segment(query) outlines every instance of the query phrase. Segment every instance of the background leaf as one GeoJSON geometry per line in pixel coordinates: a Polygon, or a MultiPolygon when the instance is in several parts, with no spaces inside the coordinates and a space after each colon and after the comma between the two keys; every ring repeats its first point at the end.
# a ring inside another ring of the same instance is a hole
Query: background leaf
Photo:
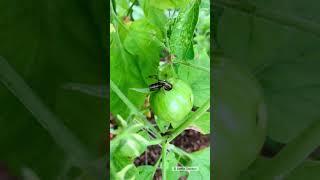
{"type": "MultiPolygon", "coordinates": [[[[28,2],[19,0],[15,1],[4,0],[0,2],[0,53],[31,88],[51,111],[61,120],[60,124],[65,124],[84,145],[95,158],[104,155],[105,123],[105,108],[107,104],[105,100],[79,93],[65,90],[61,86],[68,82],[72,82],[101,85],[106,83],[107,76],[105,70],[106,65],[105,56],[106,45],[105,41],[106,37],[105,2],[101,1],[90,2],[70,0],[45,1],[33,0],[28,2]]],[[[0,161],[8,166],[18,177],[21,173],[21,167],[27,167],[31,169],[42,179],[57,179],[64,171],[69,158],[48,133],[37,121],[33,115],[14,97],[1,82],[0,87],[1,108],[0,113],[0,161]]]]}
{"type": "Polygon", "coordinates": [[[215,105],[213,116],[213,129],[211,133],[214,139],[213,144],[214,148],[213,155],[214,166],[216,170],[213,176],[218,179],[231,179],[236,177],[254,161],[259,153],[265,140],[267,119],[266,110],[263,94],[257,80],[245,67],[234,62],[225,60],[215,64],[215,68],[213,70],[213,83],[215,87],[214,95],[213,96],[215,105]]]}
{"type": "Polygon", "coordinates": [[[320,163],[319,161],[315,161],[307,160],[304,162],[291,173],[289,173],[291,174],[283,179],[288,180],[299,180],[304,179],[313,180],[317,180],[320,176],[320,163]]]}
{"type": "Polygon", "coordinates": [[[252,1],[242,2],[230,1],[230,4],[221,1],[217,1],[218,6],[224,9],[219,21],[217,32],[217,42],[224,55],[235,61],[248,65],[259,80],[264,89],[268,112],[269,121],[268,128],[268,134],[272,139],[282,142],[288,142],[298,135],[303,129],[311,124],[320,114],[315,108],[320,102],[319,94],[315,92],[319,90],[318,72],[315,67],[317,66],[319,57],[317,47],[320,42],[318,33],[320,19],[318,13],[313,7],[317,2],[312,0],[304,4],[297,1],[277,1],[252,1]],[[253,7],[257,8],[256,14],[250,11],[253,7]]]}

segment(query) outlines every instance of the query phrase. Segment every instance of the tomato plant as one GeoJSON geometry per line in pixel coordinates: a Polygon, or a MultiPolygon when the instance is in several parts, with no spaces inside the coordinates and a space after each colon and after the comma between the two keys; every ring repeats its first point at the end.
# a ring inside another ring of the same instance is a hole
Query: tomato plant
{"type": "Polygon", "coordinates": [[[162,179],[178,179],[182,176],[192,179],[210,179],[210,162],[206,160],[210,158],[210,146],[195,152],[190,153],[172,144],[173,140],[185,130],[192,128],[203,134],[210,134],[210,115],[208,111],[210,107],[210,67],[209,50],[210,16],[209,1],[203,0],[172,1],[138,0],[132,1],[126,0],[110,1],[111,12],[110,17],[111,21],[110,28],[110,83],[111,87],[110,96],[110,111],[116,118],[117,127],[109,130],[113,135],[110,152],[111,179],[153,179],[157,169],[161,169],[162,179]],[[146,151],[147,147],[152,145],[161,147],[161,154],[154,165],[147,164],[138,166],[133,161],[146,151]],[[180,166],[198,168],[198,171],[173,171],[180,166]],[[150,116],[150,112],[155,116],[150,116]]]}

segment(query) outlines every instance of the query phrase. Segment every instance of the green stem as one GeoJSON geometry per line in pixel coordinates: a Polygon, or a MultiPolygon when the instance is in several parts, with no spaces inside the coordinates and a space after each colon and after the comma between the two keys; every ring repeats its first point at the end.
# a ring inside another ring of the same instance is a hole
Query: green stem
{"type": "Polygon", "coordinates": [[[158,169],[160,162],[162,158],[161,156],[160,156],[157,161],[154,167],[153,173],[152,176],[153,178],[155,174],[157,169],[158,169]]]}
{"type": "Polygon", "coordinates": [[[112,80],[110,80],[110,84],[111,90],[115,92],[120,99],[124,102],[131,111],[132,112],[136,114],[139,114],[139,111],[130,101],[121,91],[117,86],[112,80]]]}
{"type": "Polygon", "coordinates": [[[191,125],[191,123],[201,117],[210,107],[210,99],[208,99],[199,109],[185,120],[179,127],[175,129],[168,139],[168,142],[170,142],[182,132],[189,126],[191,125]]]}
{"type": "Polygon", "coordinates": [[[149,146],[153,145],[157,145],[163,142],[165,142],[166,139],[162,138],[160,139],[150,140],[148,144],[149,146]]]}
{"type": "Polygon", "coordinates": [[[162,163],[162,180],[166,180],[166,175],[167,177],[166,172],[166,167],[167,169],[166,162],[167,164],[166,160],[167,144],[167,142],[164,142],[162,145],[162,151],[161,155],[162,163]]]}
{"type": "Polygon", "coordinates": [[[117,86],[111,79],[110,82],[110,86],[111,88],[123,102],[124,103],[125,103],[132,113],[136,114],[139,118],[138,118],[140,122],[141,123],[147,126],[150,131],[151,129],[151,133],[156,136],[156,137],[160,139],[162,138],[160,134],[152,125],[145,117],[131,102],[121,91],[117,86]],[[141,120],[143,121],[140,121],[141,120]]]}
{"type": "Polygon", "coordinates": [[[110,4],[111,2],[111,8],[115,15],[116,13],[117,15],[116,8],[116,4],[115,0],[111,0],[110,4]]]}
{"type": "Polygon", "coordinates": [[[135,0],[131,5],[127,11],[127,16],[131,15],[133,11],[132,9],[135,4],[136,4],[137,0],[135,0]]]}
{"type": "Polygon", "coordinates": [[[252,172],[254,172],[254,176],[259,177],[267,177],[264,179],[269,179],[275,177],[287,174],[289,173],[306,159],[310,153],[320,145],[320,122],[319,120],[307,128],[297,137],[290,142],[273,158],[267,163],[261,164],[255,167],[253,167],[252,172]]]}
{"type": "MultiPolygon", "coordinates": [[[[124,30],[129,31],[128,28],[128,26],[127,28],[119,18],[116,13],[116,11],[113,6],[116,6],[112,4],[115,4],[111,2],[111,14],[113,18],[115,21],[113,23],[114,25],[118,24],[116,25],[121,25],[124,29],[124,30]]],[[[115,27],[117,28],[117,32],[119,32],[118,27],[119,26],[115,27]]]]}
{"type": "Polygon", "coordinates": [[[172,148],[174,152],[182,156],[184,156],[190,159],[191,159],[191,155],[183,150],[174,145],[170,144],[170,148],[172,148]]]}
{"type": "Polygon", "coordinates": [[[182,65],[191,67],[197,69],[210,73],[210,69],[208,68],[207,68],[200,66],[195,65],[187,62],[181,61],[176,61],[175,59],[174,63],[177,63],[182,64],[182,65]]]}

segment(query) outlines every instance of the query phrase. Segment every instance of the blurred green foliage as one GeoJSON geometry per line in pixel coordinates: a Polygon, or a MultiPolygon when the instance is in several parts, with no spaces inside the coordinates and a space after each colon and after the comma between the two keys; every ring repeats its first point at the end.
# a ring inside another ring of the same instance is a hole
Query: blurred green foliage
{"type": "MultiPolygon", "coordinates": [[[[107,83],[106,60],[106,16],[107,3],[103,1],[50,0],[46,1],[36,0],[29,1],[19,0],[2,0],[0,4],[0,53],[32,89],[32,90],[59,119],[84,145],[92,156],[96,158],[105,154],[105,149],[107,109],[106,99],[99,98],[63,88],[64,84],[73,82],[91,85],[102,85],[107,83]]],[[[66,175],[67,159],[69,159],[48,133],[37,121],[34,117],[8,89],[0,83],[0,162],[4,163],[19,176],[21,168],[26,167],[32,170],[42,179],[55,179],[66,175]]]]}

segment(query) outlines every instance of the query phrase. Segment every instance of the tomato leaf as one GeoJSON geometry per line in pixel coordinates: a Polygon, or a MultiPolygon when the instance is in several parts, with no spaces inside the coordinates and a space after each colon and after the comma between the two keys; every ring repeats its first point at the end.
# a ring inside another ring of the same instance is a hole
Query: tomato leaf
{"type": "Polygon", "coordinates": [[[191,123],[190,127],[195,130],[201,132],[203,134],[210,134],[210,112],[205,112],[207,113],[203,114],[200,118],[195,121],[191,123]]]}
{"type": "Polygon", "coordinates": [[[145,179],[143,180],[153,179],[154,166],[153,168],[153,166],[149,166],[145,165],[146,166],[141,166],[137,167],[138,173],[136,179],[145,179]]]}
{"type": "MultiPolygon", "coordinates": [[[[136,63],[137,59],[134,56],[124,49],[123,43],[121,42],[117,32],[112,34],[114,40],[111,44],[110,65],[110,70],[111,78],[117,85],[122,92],[127,95],[128,99],[133,102],[136,107],[141,107],[144,102],[145,95],[128,89],[133,88],[144,88],[147,86],[144,82],[139,71],[139,67],[136,63]]],[[[110,91],[110,108],[112,113],[116,114],[120,114],[121,116],[126,118],[129,113],[129,109],[119,98],[113,91],[110,91]]]]}
{"type": "Polygon", "coordinates": [[[181,7],[187,4],[191,0],[164,0],[160,1],[156,0],[148,0],[150,1],[150,5],[156,8],[163,9],[176,8],[181,7]]]}
{"type": "Polygon", "coordinates": [[[162,31],[162,35],[165,36],[166,36],[165,31],[166,24],[168,20],[164,12],[164,10],[158,8],[153,6],[150,2],[150,0],[139,0],[139,2],[140,2],[146,18],[150,23],[156,26],[162,31]]]}
{"type": "Polygon", "coordinates": [[[141,127],[132,124],[125,129],[112,140],[110,144],[110,153],[111,165],[110,169],[113,173],[115,177],[120,178],[132,178],[137,175],[138,171],[133,162],[135,157],[139,156],[140,154],[146,150],[147,146],[147,141],[144,137],[137,133],[141,127]]]}
{"type": "Polygon", "coordinates": [[[191,165],[190,163],[191,168],[195,168],[199,170],[191,171],[189,173],[188,180],[198,180],[200,179],[205,180],[209,180],[210,178],[210,148],[205,148],[205,149],[192,153],[191,154],[191,165]]]}
{"type": "Polygon", "coordinates": [[[166,174],[165,172],[166,176],[166,179],[179,179],[180,175],[179,171],[174,171],[173,169],[177,167],[178,163],[178,162],[173,151],[169,151],[167,154],[166,160],[167,160],[166,164],[167,166],[165,168],[166,174]]]}
{"type": "Polygon", "coordinates": [[[130,26],[129,31],[124,42],[124,46],[126,50],[132,54],[135,58],[134,62],[139,70],[140,75],[146,83],[151,83],[150,75],[154,75],[157,70],[159,63],[160,59],[160,55],[162,43],[161,44],[162,38],[161,31],[155,27],[146,20],[142,19],[143,20],[134,21],[130,26]]]}
{"type": "MultiPolygon", "coordinates": [[[[179,78],[180,78],[186,82],[188,82],[192,89],[194,96],[194,106],[198,107],[202,105],[207,99],[210,95],[210,72],[206,72],[202,70],[194,68],[195,67],[184,65],[179,65],[178,70],[178,74],[179,78]]],[[[189,62],[194,65],[201,67],[210,67],[210,59],[205,49],[201,49],[199,46],[195,46],[196,55],[194,59],[190,61],[189,62]]]]}
{"type": "Polygon", "coordinates": [[[159,129],[162,133],[165,133],[168,129],[170,125],[170,122],[168,122],[159,118],[156,118],[155,120],[159,129]]]}
{"type": "Polygon", "coordinates": [[[198,21],[199,12],[200,0],[192,0],[186,7],[182,8],[179,12],[179,14],[174,23],[172,29],[169,42],[170,48],[170,53],[176,56],[178,60],[184,60],[182,61],[193,59],[193,37],[196,25],[198,21]]]}

